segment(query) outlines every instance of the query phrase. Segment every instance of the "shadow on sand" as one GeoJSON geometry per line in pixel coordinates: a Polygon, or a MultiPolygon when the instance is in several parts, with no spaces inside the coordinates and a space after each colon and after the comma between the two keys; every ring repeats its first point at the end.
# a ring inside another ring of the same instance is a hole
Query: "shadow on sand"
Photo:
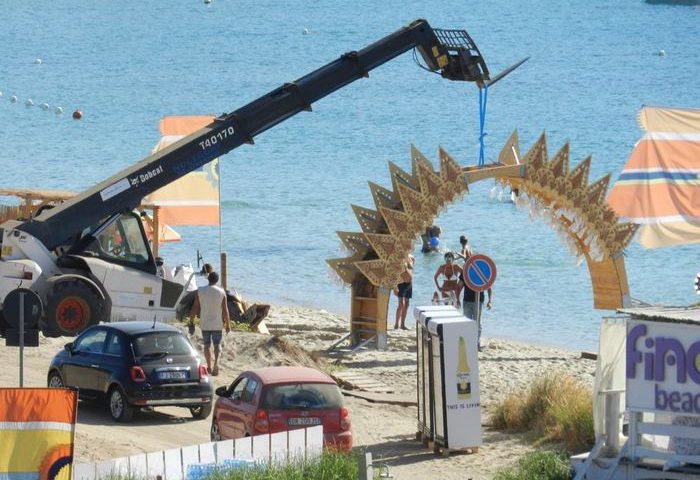
{"type": "Polygon", "coordinates": [[[193,419],[188,409],[175,407],[164,407],[154,410],[141,410],[135,413],[132,420],[127,423],[118,423],[113,420],[104,404],[89,401],[81,400],[78,406],[77,424],[112,426],[116,425],[140,427],[162,425],[168,425],[192,422],[199,420],[193,419]]]}

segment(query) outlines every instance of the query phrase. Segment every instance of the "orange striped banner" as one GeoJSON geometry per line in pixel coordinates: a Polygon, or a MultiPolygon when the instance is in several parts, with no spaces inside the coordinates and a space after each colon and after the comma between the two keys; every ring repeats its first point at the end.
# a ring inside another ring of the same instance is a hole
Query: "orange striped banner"
{"type": "MultiPolygon", "coordinates": [[[[169,225],[219,225],[220,221],[219,208],[219,179],[218,158],[199,169],[173,182],[154,192],[145,199],[145,203],[151,204],[158,207],[160,222],[169,225]]],[[[170,116],[162,119],[160,123],[160,131],[162,136],[154,151],[158,151],[201,129],[213,121],[214,116],[170,116]]]]}
{"type": "Polygon", "coordinates": [[[29,388],[0,388],[0,480],[70,480],[71,476],[73,457],[74,434],[77,409],[77,391],[69,389],[29,388]]]}

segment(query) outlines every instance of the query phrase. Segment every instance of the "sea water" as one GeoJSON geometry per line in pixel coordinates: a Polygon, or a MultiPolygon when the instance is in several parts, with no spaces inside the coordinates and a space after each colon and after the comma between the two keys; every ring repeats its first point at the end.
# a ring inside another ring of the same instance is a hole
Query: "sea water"
{"type": "MultiPolygon", "coordinates": [[[[139,2],[61,0],[43,3],[6,0],[0,15],[0,140],[2,144],[0,187],[50,188],[81,191],[145,157],[158,140],[158,120],[165,115],[228,113],[278,86],[299,77],[349,51],[361,48],[421,16],[437,27],[466,29],[472,35],[494,74],[528,55],[531,60],[489,90],[485,140],[487,161],[494,160],[513,129],[518,129],[523,153],[546,131],[550,155],[570,140],[572,166],[592,154],[591,182],[611,171],[615,180],[640,134],[635,117],[642,105],[700,107],[699,9],[691,6],[653,5],[640,0],[569,2],[542,1],[420,2],[414,0],[289,2],[239,0],[139,2]],[[83,120],[71,120],[70,113],[80,108],[83,120]],[[60,105],[64,114],[52,113],[60,105]]],[[[320,308],[341,313],[349,312],[349,291],[334,284],[324,259],[343,256],[335,231],[360,231],[350,204],[373,208],[367,180],[389,187],[388,160],[410,169],[409,146],[413,143],[435,163],[439,144],[463,165],[475,164],[478,157],[478,91],[474,84],[448,81],[418,68],[409,52],[314,105],[314,113],[302,113],[256,138],[254,146],[243,146],[222,158],[222,244],[229,257],[229,281],[246,297],[273,303],[320,308]]],[[[443,248],[458,249],[458,235],[467,235],[474,250],[493,257],[498,267],[493,310],[485,312],[485,335],[541,342],[577,349],[595,349],[600,318],[610,312],[594,310],[590,278],[585,265],[578,266],[551,228],[541,222],[531,223],[526,212],[489,198],[492,180],[471,186],[470,194],[439,215],[443,248]]],[[[698,300],[692,284],[700,265],[697,245],[649,251],[634,243],[627,249],[626,264],[632,296],[649,302],[688,304],[698,300]]],[[[207,261],[218,264],[219,229],[211,227],[178,227],[185,241],[161,249],[170,262],[192,261],[198,248],[207,261]]],[[[420,254],[417,244],[413,305],[429,302],[434,289],[433,275],[443,256],[420,254]]],[[[396,302],[392,297],[390,323],[396,302]]]]}

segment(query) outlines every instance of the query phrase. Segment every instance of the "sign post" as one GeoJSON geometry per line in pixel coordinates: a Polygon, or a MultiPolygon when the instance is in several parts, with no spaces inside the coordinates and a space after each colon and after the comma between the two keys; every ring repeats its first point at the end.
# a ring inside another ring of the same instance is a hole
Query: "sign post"
{"type": "Polygon", "coordinates": [[[23,388],[23,355],[25,346],[38,346],[38,322],[42,314],[42,305],[41,300],[38,294],[28,289],[20,288],[12,291],[6,296],[3,305],[3,314],[9,327],[6,333],[6,346],[19,346],[20,350],[19,355],[19,386],[23,388]]]}
{"type": "Polygon", "coordinates": [[[497,273],[495,262],[488,256],[481,254],[473,254],[465,262],[463,269],[463,276],[466,287],[475,292],[474,307],[474,313],[478,328],[479,349],[480,349],[481,313],[481,300],[480,302],[481,293],[491,288],[496,279],[497,273]]]}

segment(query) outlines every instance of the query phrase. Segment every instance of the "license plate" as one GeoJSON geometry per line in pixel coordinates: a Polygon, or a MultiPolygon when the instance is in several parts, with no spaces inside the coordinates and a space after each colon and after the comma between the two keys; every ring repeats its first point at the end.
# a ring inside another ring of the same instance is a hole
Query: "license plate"
{"type": "Polygon", "coordinates": [[[158,378],[162,380],[177,379],[186,379],[187,377],[187,372],[185,371],[161,371],[163,372],[158,372],[158,378]]]}
{"type": "Polygon", "coordinates": [[[322,423],[321,418],[317,417],[294,417],[288,419],[288,426],[306,426],[319,425],[322,423]]]}

